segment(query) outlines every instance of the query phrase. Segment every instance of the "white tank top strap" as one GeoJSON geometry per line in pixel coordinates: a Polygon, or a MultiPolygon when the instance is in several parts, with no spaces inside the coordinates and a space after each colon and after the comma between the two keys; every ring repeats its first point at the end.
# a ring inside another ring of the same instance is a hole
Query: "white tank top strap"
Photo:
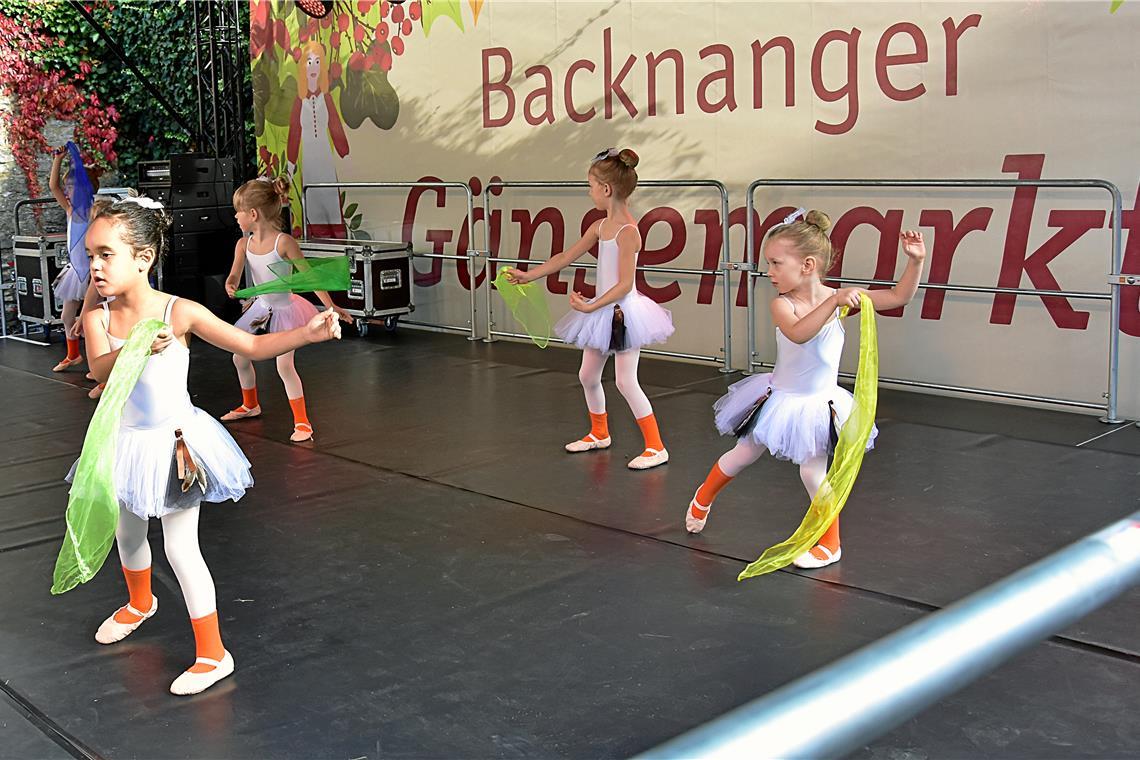
{"type": "Polygon", "coordinates": [[[101,304],[103,314],[103,325],[105,333],[110,336],[109,326],[110,320],[109,301],[104,300],[101,304]]]}
{"type": "Polygon", "coordinates": [[[779,294],[779,297],[787,301],[791,307],[793,311],[793,315],[797,315],[794,301],[785,294],[779,294]]]}
{"type": "Polygon", "coordinates": [[[178,298],[178,296],[171,296],[164,311],[163,320],[166,324],[172,324],[171,321],[172,310],[174,303],[178,298]]]}
{"type": "Polygon", "coordinates": [[[615,241],[619,235],[620,235],[621,231],[628,227],[632,227],[636,229],[638,225],[630,223],[628,223],[621,226],[615,234],[614,239],[615,241]]]}
{"type": "Polygon", "coordinates": [[[279,232],[276,237],[274,242],[273,253],[278,253],[278,247],[279,241],[283,234],[283,232],[279,232]]]}

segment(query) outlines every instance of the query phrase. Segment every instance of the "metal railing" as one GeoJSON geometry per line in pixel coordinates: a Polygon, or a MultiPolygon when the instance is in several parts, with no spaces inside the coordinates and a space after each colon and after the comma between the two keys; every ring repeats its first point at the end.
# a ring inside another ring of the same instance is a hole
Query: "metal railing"
{"type": "Polygon", "coordinates": [[[856,750],[945,697],[952,694],[1044,638],[1063,629],[1118,596],[1140,580],[1140,515],[1139,511],[1003,579],[864,648],[641,755],[645,758],[837,758],[856,750]]]}
{"type": "MultiPolygon", "coordinates": [[[[413,258],[463,261],[467,263],[469,282],[469,320],[467,326],[451,325],[443,323],[434,323],[403,319],[403,323],[460,332],[468,333],[468,340],[478,340],[476,312],[476,277],[474,260],[481,257],[481,252],[474,249],[474,196],[469,184],[461,182],[431,181],[417,181],[415,182],[344,182],[303,184],[302,189],[302,234],[307,236],[307,194],[310,189],[318,188],[335,189],[347,188],[366,189],[387,189],[410,188],[445,189],[450,188],[463,190],[466,198],[467,212],[466,222],[469,246],[465,254],[449,254],[420,252],[412,251],[413,258]]],[[[358,241],[365,244],[369,241],[358,241]]]]}
{"type": "MultiPolygon", "coordinates": [[[[732,338],[730,273],[740,267],[729,262],[729,200],[726,186],[717,180],[699,179],[695,180],[638,180],[638,187],[715,188],[720,196],[722,244],[718,268],[714,270],[704,269],[637,265],[637,271],[669,274],[712,275],[722,278],[724,305],[723,338],[724,342],[721,354],[693,354],[656,349],[642,349],[642,353],[709,362],[721,365],[720,372],[736,372],[732,365],[732,338]]],[[[496,336],[519,338],[528,338],[526,334],[496,330],[492,310],[493,294],[491,284],[491,272],[495,263],[520,264],[542,263],[536,261],[495,256],[491,255],[490,234],[491,205],[490,196],[493,188],[536,188],[540,189],[583,188],[590,186],[587,181],[506,181],[496,180],[488,183],[483,192],[485,247],[487,252],[486,341],[493,342],[496,336]]],[[[575,262],[567,268],[584,269],[596,269],[596,264],[575,262]]],[[[552,336],[551,342],[564,342],[552,336]]]]}
{"type": "MultiPolygon", "coordinates": [[[[1083,408],[1104,410],[1101,422],[1117,423],[1122,421],[1117,415],[1119,348],[1120,271],[1122,263],[1121,230],[1122,199],[1120,189],[1111,182],[1095,179],[872,179],[758,179],[749,184],[746,195],[746,260],[751,256],[756,244],[755,191],[760,186],[799,187],[909,187],[932,188],[1008,188],[1027,187],[1075,189],[1102,189],[1109,193],[1112,201],[1111,228],[1110,291],[1106,293],[962,285],[922,282],[920,289],[1024,296],[1063,297],[1086,300],[1110,301],[1109,357],[1109,375],[1104,404],[991,389],[896,378],[880,377],[883,383],[1083,408]]],[[[757,361],[755,288],[756,278],[768,276],[756,270],[747,273],[748,353],[747,371],[752,372],[754,368],[772,368],[772,363],[757,361]]],[[[894,285],[889,281],[853,278],[839,276],[826,279],[843,283],[862,285],[894,285]]],[[[841,378],[854,378],[851,373],[840,373],[841,378]]]]}

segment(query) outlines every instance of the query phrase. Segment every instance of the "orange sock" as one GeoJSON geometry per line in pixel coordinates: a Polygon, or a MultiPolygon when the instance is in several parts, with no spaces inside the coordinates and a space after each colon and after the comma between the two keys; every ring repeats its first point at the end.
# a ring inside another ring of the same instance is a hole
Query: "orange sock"
{"type": "MultiPolygon", "coordinates": [[[[140,612],[148,612],[152,607],[151,567],[141,570],[132,570],[122,567],[129,594],[129,605],[140,612]]],[[[122,609],[115,614],[116,622],[127,624],[137,622],[139,616],[122,609]]]]}
{"type": "Polygon", "coordinates": [[[67,352],[66,360],[72,361],[80,357],[80,342],[78,339],[66,338],[67,352]]]}
{"type": "Polygon", "coordinates": [[[295,426],[302,424],[308,425],[311,428],[307,414],[304,396],[293,399],[289,399],[289,403],[293,412],[295,426]]]}
{"type": "MultiPolygon", "coordinates": [[[[604,412],[597,414],[590,412],[591,427],[590,434],[596,439],[601,440],[609,437],[608,424],[608,414],[604,412]]],[[[589,436],[585,436],[582,440],[587,440],[589,436]]]]}
{"type": "Polygon", "coordinates": [[[650,414],[642,418],[635,420],[643,433],[645,449],[653,449],[656,451],[663,451],[665,447],[661,439],[656,419],[654,414],[650,414]]]}
{"type": "Polygon", "coordinates": [[[839,519],[837,516],[817,543],[824,546],[830,551],[834,553],[840,546],[839,519]]]}
{"type": "Polygon", "coordinates": [[[256,386],[248,389],[242,387],[242,405],[247,409],[252,409],[258,406],[258,395],[256,386]]]}
{"type": "MultiPolygon", "coordinates": [[[[191,620],[196,646],[196,657],[202,657],[218,661],[222,659],[225,651],[221,639],[217,611],[206,616],[191,620]]],[[[189,670],[196,673],[207,672],[214,668],[209,665],[197,663],[189,670]]]]}
{"type": "Polygon", "coordinates": [[[719,493],[733,478],[725,474],[716,462],[712,468],[705,480],[699,488],[695,497],[696,502],[706,509],[699,513],[691,508],[690,512],[695,519],[702,519],[706,516],[708,508],[712,506],[713,502],[719,493]]]}

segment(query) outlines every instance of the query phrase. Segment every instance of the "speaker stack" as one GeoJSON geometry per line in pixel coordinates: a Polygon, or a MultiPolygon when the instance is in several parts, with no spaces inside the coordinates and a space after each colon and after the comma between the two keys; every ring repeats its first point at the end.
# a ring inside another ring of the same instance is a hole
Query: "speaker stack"
{"type": "Polygon", "coordinates": [[[139,162],[139,192],[163,203],[173,216],[169,250],[160,270],[159,284],[163,291],[200,302],[216,314],[232,321],[239,306],[225,294],[224,283],[232,264],[234,247],[241,234],[235,220],[232,202],[235,178],[234,160],[229,158],[217,158],[195,154],[177,154],[164,161],[139,162]]]}

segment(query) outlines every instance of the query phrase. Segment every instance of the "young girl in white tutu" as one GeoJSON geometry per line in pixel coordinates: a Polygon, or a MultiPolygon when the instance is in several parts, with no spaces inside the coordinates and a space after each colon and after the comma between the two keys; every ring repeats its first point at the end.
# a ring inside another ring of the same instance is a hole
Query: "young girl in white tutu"
{"type": "Polygon", "coordinates": [[[154,338],[149,359],[123,410],[115,451],[114,484],[120,508],[115,538],[129,593],[129,602],[103,621],[96,634],[97,642],[108,645],[126,637],[157,612],[158,601],[151,591],[151,552],[147,538],[149,518],[161,518],[166,555],[179,581],[194,632],[197,660],[169,688],[174,695],[199,692],[233,672],[234,659],[221,643],[213,580],[200,552],[198,537],[199,503],[239,499],[252,482],[246,457],[222,425],[192,404],[187,389],[190,333],[226,350],[259,359],[290,352],[302,345],[339,337],[339,324],[332,310],[313,316],[309,323],[287,332],[255,337],[220,320],[200,304],[156,291],[149,285],[148,272],[167,249],[165,230],[171,219],[156,200],[132,197],[115,202],[97,201],[85,241],[94,285],[101,298],[115,297],[83,316],[89,366],[100,381],[105,383],[132,328],[143,319],[160,318],[169,325],[154,338]]]}
{"type": "Polygon", "coordinates": [[[644,438],[644,450],[627,464],[630,469],[646,469],[667,463],[669,455],[663,443],[650,402],[638,383],[637,370],[641,346],[663,342],[674,332],[671,313],[635,289],[635,270],[642,241],[636,222],[626,203],[636,186],[638,157],[634,150],[610,148],[595,155],[588,174],[589,196],[596,208],[606,211],[606,218],[591,227],[576,244],[529,271],[512,270],[507,274],[516,283],[526,283],[559,271],[598,245],[597,296],[589,301],[576,291],[570,295],[571,311],[553,327],[559,338],[584,350],[580,373],[592,426],[589,434],[564,446],[568,452],[579,452],[608,448],[611,444],[601,374],[610,353],[615,356],[616,384],[634,414],[644,438]]]}
{"type": "MultiPolygon", "coordinates": [[[[776,327],[777,357],[773,372],[750,377],[733,385],[714,405],[716,426],[723,435],[737,434],[738,445],[719,459],[691,501],[685,517],[687,531],[698,534],[704,528],[715,496],[740,472],[766,452],[799,465],[801,478],[810,498],[814,498],[826,475],[830,430],[841,428],[850,413],[853,395],[836,383],[845,334],[838,316],[841,306],[859,307],[859,293],[866,292],[877,312],[908,304],[917,291],[926,254],[921,232],[905,232],[899,237],[908,262],[900,281],[890,289],[863,291],[857,288],[831,289],[821,282],[832,264],[834,251],[827,233],[832,223],[824,213],[810,210],[801,221],[802,208],[769,233],[763,250],[770,281],[780,295],[771,302],[771,314],[776,327]]],[[[816,546],[793,561],[800,568],[819,568],[839,561],[841,552],[837,517],[816,546]]],[[[877,431],[873,429],[867,448],[872,448],[877,431]]]]}
{"type": "MultiPolygon", "coordinates": [[[[233,199],[237,222],[244,235],[235,246],[233,267],[225,283],[227,293],[233,298],[245,271],[247,286],[256,286],[276,279],[269,266],[283,260],[303,258],[299,246],[293,237],[281,231],[281,206],[288,201],[288,179],[279,177],[273,180],[264,178],[248,181],[235,192],[233,199]]],[[[249,301],[236,326],[248,332],[282,332],[305,324],[318,312],[310,302],[298,295],[290,293],[262,294],[249,301]]],[[[294,417],[294,428],[290,441],[299,442],[313,439],[313,428],[307,416],[303,387],[295,367],[293,351],[277,356],[276,362],[294,417]]],[[[256,372],[252,360],[236,353],[233,358],[242,392],[242,404],[221,417],[224,422],[261,415],[257,392],[256,372]]],[[[333,310],[347,323],[352,318],[342,308],[335,306],[325,291],[314,293],[325,307],[333,310]]]]}

